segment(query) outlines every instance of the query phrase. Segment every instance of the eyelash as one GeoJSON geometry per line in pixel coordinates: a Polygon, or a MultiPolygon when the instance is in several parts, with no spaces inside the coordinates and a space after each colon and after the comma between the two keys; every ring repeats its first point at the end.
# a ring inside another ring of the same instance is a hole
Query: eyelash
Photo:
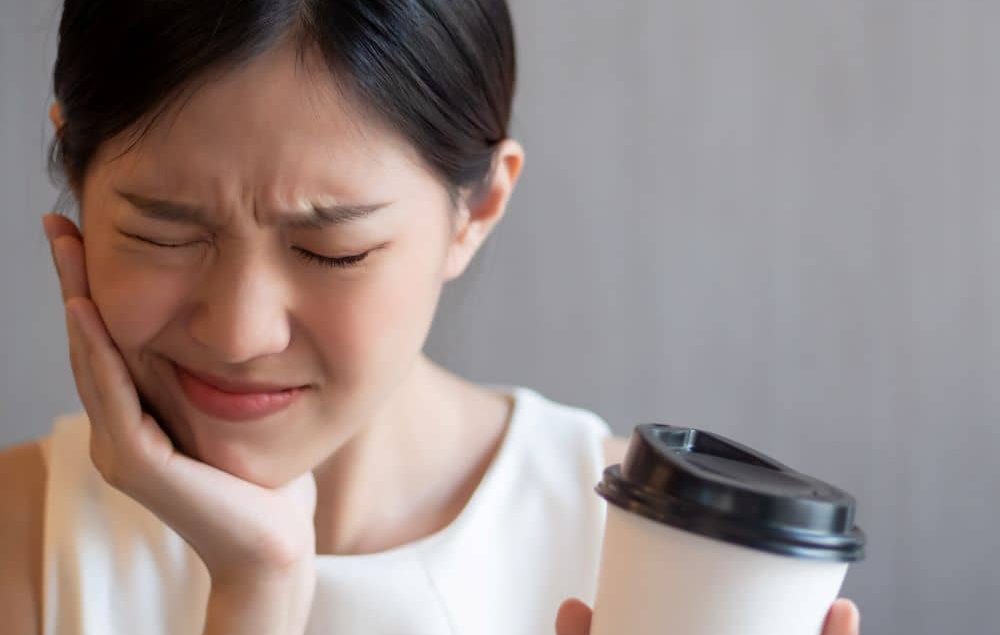
{"type": "MultiPolygon", "coordinates": [[[[350,268],[356,266],[362,261],[366,259],[371,252],[366,252],[358,255],[336,258],[323,256],[298,247],[292,247],[294,253],[305,260],[329,268],[350,268]]],[[[195,243],[173,244],[160,243],[137,235],[125,234],[125,235],[137,240],[160,247],[167,248],[180,248],[188,246],[195,243]]]]}
{"type": "Polygon", "coordinates": [[[316,254],[298,247],[293,247],[293,251],[298,255],[307,261],[314,262],[324,267],[339,268],[349,268],[357,265],[367,257],[370,252],[366,252],[358,255],[338,258],[332,258],[316,254]]]}

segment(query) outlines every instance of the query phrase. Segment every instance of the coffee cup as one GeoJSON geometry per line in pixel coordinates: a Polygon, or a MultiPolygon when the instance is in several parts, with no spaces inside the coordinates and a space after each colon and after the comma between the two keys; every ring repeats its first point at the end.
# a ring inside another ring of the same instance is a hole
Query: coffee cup
{"type": "Polygon", "coordinates": [[[591,635],[820,635],[827,612],[839,593],[849,565],[864,558],[865,535],[854,523],[856,503],[849,494],[827,483],[794,470],[761,453],[722,436],[697,429],[658,424],[636,425],[623,463],[607,467],[595,489],[608,503],[591,635]]]}

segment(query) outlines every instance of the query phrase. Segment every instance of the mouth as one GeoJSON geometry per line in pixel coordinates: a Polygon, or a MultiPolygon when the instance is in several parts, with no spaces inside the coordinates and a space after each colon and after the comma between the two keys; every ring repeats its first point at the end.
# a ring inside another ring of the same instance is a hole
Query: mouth
{"type": "Polygon", "coordinates": [[[291,386],[262,382],[245,382],[226,379],[191,370],[172,362],[177,379],[186,397],[195,408],[208,415],[230,421],[247,421],[264,417],[278,412],[290,406],[307,387],[307,385],[291,386]]]}

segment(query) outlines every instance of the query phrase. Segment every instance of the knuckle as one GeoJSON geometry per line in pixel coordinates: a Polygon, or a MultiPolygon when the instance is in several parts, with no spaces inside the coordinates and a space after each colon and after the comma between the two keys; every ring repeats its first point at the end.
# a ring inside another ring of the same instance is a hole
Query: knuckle
{"type": "Polygon", "coordinates": [[[271,563],[280,570],[286,570],[291,569],[300,561],[304,554],[304,550],[296,541],[288,540],[279,540],[274,542],[273,546],[273,550],[269,552],[271,555],[271,563]]]}
{"type": "Polygon", "coordinates": [[[256,544],[251,552],[264,561],[268,567],[280,570],[290,569],[300,562],[307,549],[306,541],[289,534],[289,532],[281,533],[269,529],[258,534],[256,544]]]}
{"type": "Polygon", "coordinates": [[[97,470],[105,482],[116,489],[123,490],[125,486],[125,481],[123,471],[120,462],[116,460],[113,451],[106,447],[104,443],[99,442],[92,440],[90,448],[90,454],[91,460],[97,470]]]}
{"type": "Polygon", "coordinates": [[[91,458],[93,463],[99,473],[105,482],[118,489],[120,481],[114,468],[111,461],[97,453],[91,452],[91,458]]]}

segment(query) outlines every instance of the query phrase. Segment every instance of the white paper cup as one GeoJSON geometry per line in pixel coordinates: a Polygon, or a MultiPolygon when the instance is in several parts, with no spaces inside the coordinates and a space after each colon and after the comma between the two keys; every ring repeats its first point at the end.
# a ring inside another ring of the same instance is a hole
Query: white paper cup
{"type": "Polygon", "coordinates": [[[713,434],[646,423],[637,427],[624,465],[609,467],[597,491],[609,500],[595,604],[590,635],[820,635],[827,612],[841,588],[850,562],[862,558],[863,534],[853,524],[853,499],[836,488],[791,470],[765,456],[713,434]],[[812,521],[825,519],[823,503],[836,513],[829,517],[847,526],[850,531],[829,535],[789,530],[788,518],[812,521]],[[756,525],[771,514],[785,523],[774,526],[756,525]],[[666,448],[686,435],[688,447],[666,448]],[[778,470],[781,475],[759,470],[778,470]],[[743,520],[751,527],[741,530],[743,520]]]}

